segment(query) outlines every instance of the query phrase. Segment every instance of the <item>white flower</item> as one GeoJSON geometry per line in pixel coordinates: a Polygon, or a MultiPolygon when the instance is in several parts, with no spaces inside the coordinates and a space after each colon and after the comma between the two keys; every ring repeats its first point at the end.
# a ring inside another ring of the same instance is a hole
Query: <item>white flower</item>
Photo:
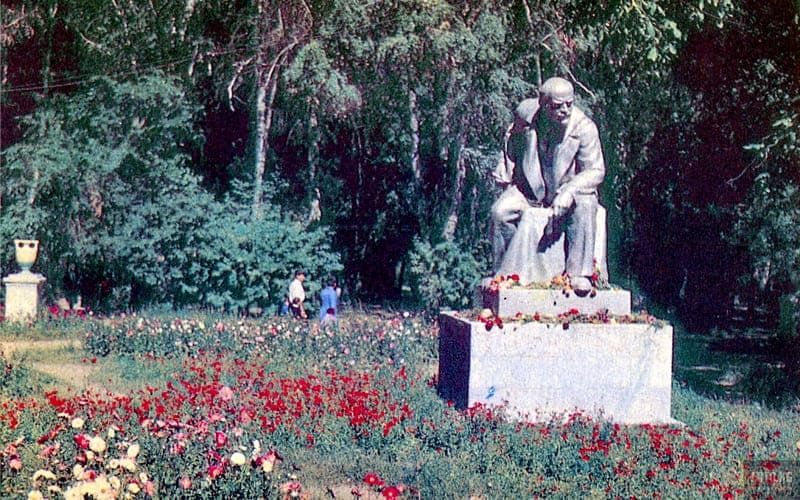
{"type": "Polygon", "coordinates": [[[39,490],[33,490],[28,493],[27,499],[30,500],[44,500],[44,496],[42,494],[39,490]]]}
{"type": "Polygon", "coordinates": [[[84,422],[85,423],[83,419],[79,417],[77,417],[72,420],[70,426],[74,429],[80,429],[84,426],[84,422]]]}
{"type": "Polygon", "coordinates": [[[141,490],[140,486],[136,483],[132,482],[127,484],[127,488],[131,493],[136,494],[140,492],[141,490]]]}
{"type": "Polygon", "coordinates": [[[82,465],[80,464],[75,464],[73,467],[72,471],[73,475],[77,480],[81,480],[83,477],[84,469],[82,465]]]}
{"type": "Polygon", "coordinates": [[[113,476],[109,479],[109,483],[111,487],[115,490],[119,490],[121,486],[121,482],[119,478],[117,476],[113,476]]]}
{"type": "Polygon", "coordinates": [[[50,471],[42,469],[39,469],[34,473],[32,478],[34,482],[40,479],[53,480],[57,479],[56,475],[50,471]]]}
{"type": "Polygon", "coordinates": [[[136,444],[132,444],[128,449],[126,453],[127,457],[132,458],[136,458],[140,452],[140,445],[136,444]]]}
{"type": "Polygon", "coordinates": [[[90,439],[89,446],[90,450],[96,453],[101,453],[105,451],[107,447],[105,440],[99,436],[95,436],[90,439]]]}
{"type": "Polygon", "coordinates": [[[120,459],[119,460],[119,466],[130,472],[135,472],[136,468],[136,464],[135,461],[129,458],[122,458],[120,459]]]}
{"type": "Polygon", "coordinates": [[[246,458],[244,454],[240,452],[236,452],[231,455],[231,464],[235,466],[241,466],[245,464],[246,462],[246,458]]]}

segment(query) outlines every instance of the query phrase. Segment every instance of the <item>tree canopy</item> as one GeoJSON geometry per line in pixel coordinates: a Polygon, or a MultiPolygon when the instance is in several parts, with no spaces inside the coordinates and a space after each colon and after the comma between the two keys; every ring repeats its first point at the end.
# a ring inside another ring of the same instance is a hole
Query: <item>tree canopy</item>
{"type": "MultiPolygon", "coordinates": [[[[71,292],[105,280],[128,301],[208,301],[212,265],[183,249],[178,262],[163,262],[158,246],[168,240],[171,249],[192,248],[190,241],[211,234],[221,218],[259,225],[284,221],[266,232],[279,237],[288,226],[318,232],[322,239],[296,240],[309,254],[293,264],[314,261],[315,250],[324,255],[318,268],[342,266],[349,289],[364,297],[397,298],[406,285],[417,283],[426,263],[442,249],[457,286],[445,286],[451,303],[462,303],[469,268],[488,269],[488,207],[496,193],[489,174],[516,102],[533,95],[542,79],[559,74],[575,83],[580,105],[594,116],[600,128],[609,171],[601,196],[609,211],[612,279],[641,283],[641,292],[674,307],[701,326],[714,324],[740,289],[750,289],[763,300],[797,292],[797,185],[800,179],[797,149],[800,59],[797,3],[790,0],[591,1],[293,0],[90,2],[79,0],[22,0],[2,5],[2,229],[7,241],[21,231],[42,235],[44,262],[55,286],[71,292]],[[140,218],[141,224],[110,222],[114,210],[140,218]],[[106,259],[110,253],[119,257],[113,270],[106,259]],[[123,244],[122,226],[131,242],[123,244]]],[[[251,271],[246,264],[238,273],[272,276],[262,292],[212,299],[233,307],[275,300],[278,270],[251,271]]],[[[255,277],[228,286],[230,290],[261,282],[255,277]]],[[[257,261],[248,242],[246,263],[257,261]]],[[[107,293],[94,286],[95,300],[107,293]]]]}

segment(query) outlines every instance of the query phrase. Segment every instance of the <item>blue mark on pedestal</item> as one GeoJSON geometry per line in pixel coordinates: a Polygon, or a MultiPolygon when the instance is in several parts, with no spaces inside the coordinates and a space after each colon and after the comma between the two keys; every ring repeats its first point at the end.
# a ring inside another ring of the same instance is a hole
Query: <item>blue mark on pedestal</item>
{"type": "Polygon", "coordinates": [[[495,388],[494,386],[490,386],[487,394],[486,399],[488,399],[492,398],[495,394],[495,388]]]}

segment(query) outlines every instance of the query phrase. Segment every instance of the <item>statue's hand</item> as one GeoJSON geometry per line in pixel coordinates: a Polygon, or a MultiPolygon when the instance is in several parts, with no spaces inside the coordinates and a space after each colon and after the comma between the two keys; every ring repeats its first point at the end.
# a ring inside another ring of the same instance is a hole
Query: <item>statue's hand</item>
{"type": "Polygon", "coordinates": [[[574,197],[568,192],[560,192],[555,198],[552,203],[553,215],[556,218],[560,218],[566,215],[571,209],[574,204],[574,197]]]}

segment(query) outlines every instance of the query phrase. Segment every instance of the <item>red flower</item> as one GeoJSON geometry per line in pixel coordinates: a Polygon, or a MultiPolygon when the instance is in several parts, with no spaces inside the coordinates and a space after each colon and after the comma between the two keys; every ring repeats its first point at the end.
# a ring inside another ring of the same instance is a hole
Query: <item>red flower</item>
{"type": "Polygon", "coordinates": [[[389,486],[385,488],[384,488],[381,493],[383,497],[387,499],[391,499],[398,498],[401,494],[399,489],[397,487],[393,486],[389,486]]]}
{"type": "Polygon", "coordinates": [[[210,465],[208,468],[208,475],[212,480],[218,478],[223,472],[223,467],[220,465],[213,464],[215,465],[210,465]]]}
{"type": "Polygon", "coordinates": [[[512,274],[510,277],[511,280],[514,281],[519,281],[520,279],[519,275],[517,274],[512,274]]]}
{"type": "Polygon", "coordinates": [[[220,431],[216,431],[214,436],[214,440],[215,444],[218,448],[220,448],[226,445],[227,441],[227,437],[225,433],[220,431]]]}
{"type": "Polygon", "coordinates": [[[82,449],[88,449],[89,447],[89,438],[82,434],[78,434],[74,436],[74,440],[78,447],[82,449]]]}
{"type": "Polygon", "coordinates": [[[364,480],[365,483],[371,486],[383,486],[384,482],[378,475],[373,472],[370,472],[365,475],[364,480]]]}
{"type": "Polygon", "coordinates": [[[485,327],[487,331],[488,331],[492,329],[494,325],[494,321],[492,320],[487,320],[485,324],[485,327]]]}

